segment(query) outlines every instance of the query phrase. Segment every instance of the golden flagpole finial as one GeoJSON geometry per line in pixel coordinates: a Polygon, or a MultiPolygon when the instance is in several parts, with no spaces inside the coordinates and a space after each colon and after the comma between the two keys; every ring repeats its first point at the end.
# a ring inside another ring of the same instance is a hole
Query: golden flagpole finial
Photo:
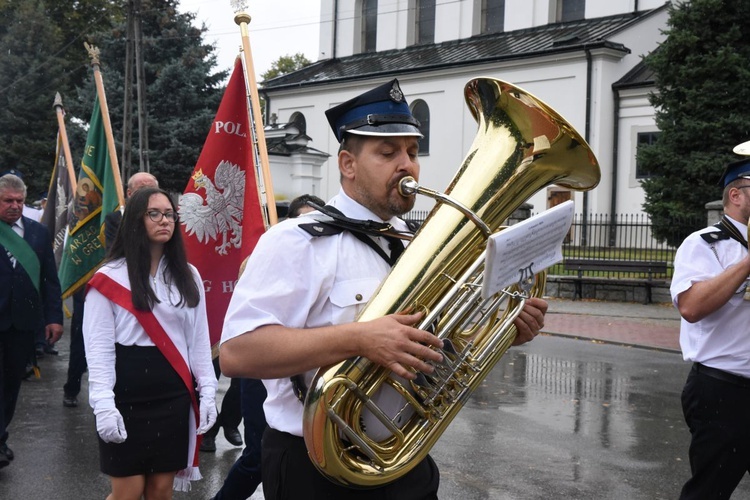
{"type": "Polygon", "coordinates": [[[100,53],[100,49],[84,41],[84,46],[90,57],[100,110],[106,138],[108,152],[118,199],[120,205],[125,205],[124,194],[115,145],[106,97],[104,89],[103,79],[101,74],[99,57],[100,53]]]}
{"type": "Polygon", "coordinates": [[[241,27],[245,24],[249,24],[251,21],[251,17],[247,10],[248,6],[246,0],[231,0],[230,3],[232,8],[235,13],[234,21],[237,25],[241,27]]]}
{"type": "Polygon", "coordinates": [[[99,48],[88,43],[84,41],[84,45],[88,53],[88,54],[92,61],[91,64],[94,65],[99,65],[100,63],[99,58],[100,52],[99,48]]]}
{"type": "Polygon", "coordinates": [[[246,0],[230,0],[230,4],[232,8],[235,13],[238,13],[246,11],[248,7],[247,2],[246,0]]]}

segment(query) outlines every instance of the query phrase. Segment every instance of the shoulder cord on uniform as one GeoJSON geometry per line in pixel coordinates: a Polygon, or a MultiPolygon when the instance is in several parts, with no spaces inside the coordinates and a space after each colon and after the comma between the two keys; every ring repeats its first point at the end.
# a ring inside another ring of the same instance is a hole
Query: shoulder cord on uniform
{"type": "Polygon", "coordinates": [[[712,226],[718,230],[713,232],[703,233],[701,236],[704,241],[708,243],[718,262],[721,262],[718,255],[715,245],[719,241],[731,238],[743,245],[747,250],[748,246],[748,243],[744,236],[740,233],[725,214],[720,221],[712,226]]]}
{"type": "MultiPolygon", "coordinates": [[[[418,228],[418,224],[410,221],[406,221],[411,232],[402,232],[395,230],[390,223],[383,223],[370,220],[363,220],[348,218],[338,209],[330,205],[320,206],[308,200],[307,204],[330,218],[329,220],[318,221],[310,224],[300,224],[300,228],[315,236],[321,236],[340,233],[340,231],[327,231],[318,226],[322,225],[348,231],[355,237],[370,247],[391,266],[395,263],[395,258],[385,252],[370,236],[382,236],[389,240],[398,239],[412,240],[414,231],[418,228]]],[[[295,396],[303,405],[307,394],[307,387],[304,381],[303,374],[298,374],[290,377],[295,396]]]]}
{"type": "Polygon", "coordinates": [[[748,247],[748,243],[744,235],[739,232],[735,225],[731,223],[725,214],[722,218],[715,226],[726,231],[731,238],[739,242],[747,249],[748,247]]]}

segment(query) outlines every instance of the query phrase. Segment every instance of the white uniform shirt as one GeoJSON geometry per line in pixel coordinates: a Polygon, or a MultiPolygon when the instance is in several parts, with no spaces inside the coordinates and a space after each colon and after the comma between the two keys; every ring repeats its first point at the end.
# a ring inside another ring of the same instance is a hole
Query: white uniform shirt
{"type": "MultiPolygon", "coordinates": [[[[83,332],[89,375],[89,400],[92,408],[97,412],[97,405],[114,408],[115,362],[115,343],[127,346],[151,346],[155,345],[136,318],[128,311],[110,301],[95,288],[90,287],[85,299],[83,322],[83,332]]],[[[174,306],[179,300],[179,294],[164,283],[163,274],[166,265],[163,257],[159,264],[156,275],[151,281],[151,285],[160,303],[154,304],[153,312],[182,356],[196,380],[198,389],[201,393],[214,394],[218,385],[211,358],[204,290],[198,270],[191,266],[195,281],[199,284],[200,302],[197,307],[174,306]]],[[[130,290],[124,258],[103,265],[99,271],[130,290]]]]}
{"type": "MultiPolygon", "coordinates": [[[[225,319],[221,343],[266,325],[280,325],[299,329],[320,327],[352,322],[363,308],[390,270],[389,264],[347,230],[337,235],[314,237],[297,225],[313,222],[320,212],[312,212],[293,219],[288,219],[270,228],[259,240],[233,293],[225,319]]],[[[303,406],[295,395],[289,378],[263,380],[268,394],[264,404],[266,420],[271,428],[302,437],[302,420],[303,406]]],[[[376,215],[341,192],[328,203],[350,218],[381,221],[376,215]]],[[[394,218],[389,221],[398,231],[407,231],[407,225],[400,219],[394,218]]],[[[305,374],[305,383],[309,387],[315,373],[314,369],[305,374]]],[[[383,238],[375,238],[386,251],[389,247],[383,238]]]]}
{"type": "MultiPolygon", "coordinates": [[[[726,305],[698,322],[691,324],[682,318],[680,333],[680,345],[685,360],[699,363],[746,377],[750,377],[750,302],[743,299],[747,281],[735,293],[726,305]]],[[[678,295],[688,289],[695,283],[713,278],[745,257],[747,250],[738,242],[733,239],[726,239],[710,244],[703,240],[700,235],[717,229],[710,227],[694,233],[687,237],[677,251],[674,262],[674,273],[670,289],[674,305],[678,305],[678,295]]],[[[740,223],[730,219],[742,234],[747,233],[747,227],[740,223]]]]}

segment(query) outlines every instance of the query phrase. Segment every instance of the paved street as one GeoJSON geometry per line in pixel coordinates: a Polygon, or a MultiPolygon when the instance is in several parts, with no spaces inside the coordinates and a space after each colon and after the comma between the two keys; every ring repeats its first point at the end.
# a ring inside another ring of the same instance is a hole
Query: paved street
{"type": "MultiPolygon", "coordinates": [[[[440,499],[594,499],[651,500],[676,498],[689,473],[687,454],[689,435],[682,419],[679,395],[689,367],[676,350],[677,315],[669,306],[552,301],[546,329],[550,331],[527,346],[512,349],[489,375],[451,425],[432,452],[441,470],[440,499]],[[664,345],[671,337],[672,345],[641,346],[645,341],[664,345]]],[[[41,361],[42,379],[25,382],[9,443],[17,455],[12,465],[0,471],[0,499],[104,499],[108,493],[108,479],[99,472],[94,420],[83,388],[78,409],[62,407],[62,387],[67,367],[67,337],[63,338],[60,357],[46,357],[41,361]]],[[[241,450],[228,444],[220,433],[215,454],[201,454],[201,468],[205,479],[195,484],[192,493],[175,493],[175,498],[211,498],[241,450]]],[[[750,498],[750,481],[744,479],[735,498],[750,498]]],[[[226,391],[227,381],[223,379],[219,391],[226,391]]],[[[259,491],[251,499],[263,499],[259,491]]]]}

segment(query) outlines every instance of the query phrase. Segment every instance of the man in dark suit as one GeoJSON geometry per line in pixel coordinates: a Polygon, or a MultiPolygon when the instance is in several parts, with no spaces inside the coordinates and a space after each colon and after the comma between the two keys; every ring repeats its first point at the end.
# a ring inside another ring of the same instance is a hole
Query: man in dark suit
{"type": "Polygon", "coordinates": [[[63,317],[60,285],[58,279],[52,245],[47,229],[37,222],[22,216],[27,187],[19,177],[10,174],[0,177],[0,284],[0,386],[0,462],[0,468],[7,466],[15,456],[7,445],[8,433],[7,428],[13,417],[27,361],[34,348],[34,332],[39,317],[44,317],[46,340],[54,344],[63,334],[63,317]]]}
{"type": "MultiPolygon", "coordinates": [[[[81,379],[87,368],[82,330],[83,320],[84,288],[82,288],[73,295],[73,313],[71,321],[71,329],[70,352],[67,379],[63,389],[63,406],[74,409],[78,404],[77,397],[81,389],[81,379]]],[[[158,181],[152,174],[145,172],[137,172],[130,177],[127,184],[126,196],[129,198],[134,192],[144,187],[153,187],[158,188],[158,181]]],[[[105,248],[109,251],[122,219],[122,210],[117,210],[105,215],[105,248]]]]}

